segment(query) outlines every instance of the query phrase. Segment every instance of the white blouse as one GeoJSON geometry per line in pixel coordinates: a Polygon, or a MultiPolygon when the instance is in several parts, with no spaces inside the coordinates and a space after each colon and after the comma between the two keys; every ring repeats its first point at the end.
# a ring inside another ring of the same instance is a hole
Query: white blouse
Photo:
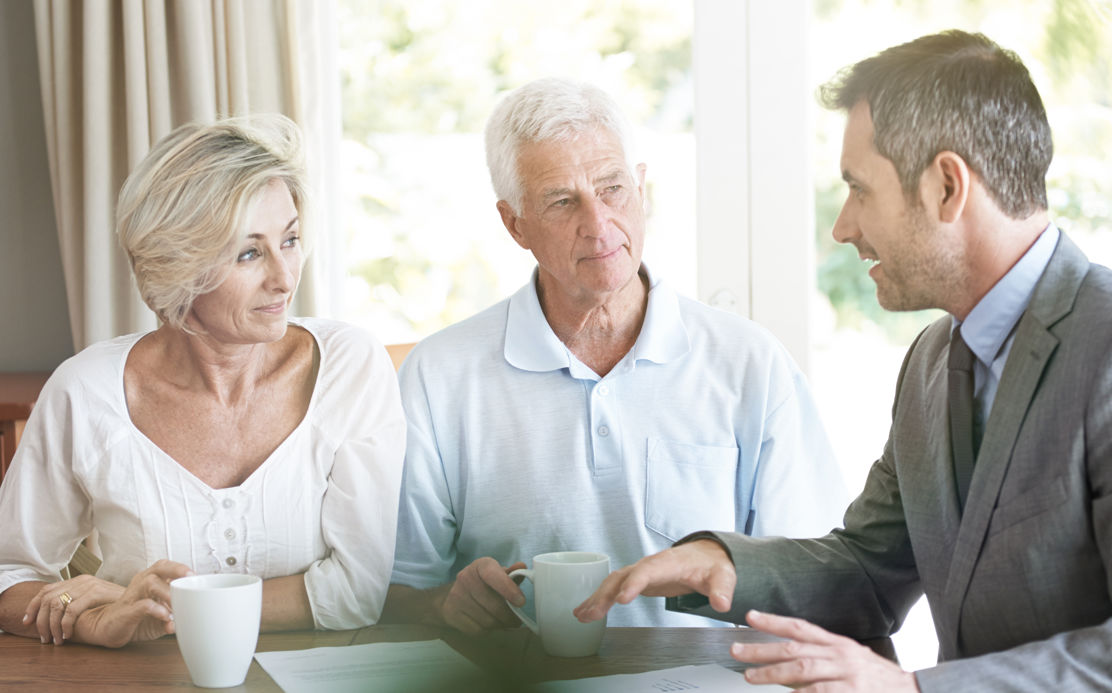
{"type": "Polygon", "coordinates": [[[316,384],[304,420],[240,486],[213,490],[171,458],[135,427],[127,411],[123,378],[126,359],[141,333],[95,344],[63,363],[49,379],[28,421],[18,451],[0,489],[0,591],[26,580],[56,581],[81,540],[96,528],[104,561],[97,576],[122,585],[163,557],[189,566],[197,573],[237,572],[269,578],[303,573],[317,629],[352,629],[376,622],[381,613],[393,562],[398,501],[406,431],[394,368],[383,346],[359,328],[318,318],[292,321],[310,331],[318,344],[321,360],[316,384]]]}

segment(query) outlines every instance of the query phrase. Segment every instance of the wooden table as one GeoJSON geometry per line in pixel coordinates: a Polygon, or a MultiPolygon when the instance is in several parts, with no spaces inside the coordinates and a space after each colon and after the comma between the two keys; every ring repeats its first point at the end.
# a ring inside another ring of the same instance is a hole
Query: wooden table
{"type": "Polygon", "coordinates": [[[50,373],[46,372],[32,372],[28,373],[0,373],[0,481],[13,456],[25,423],[38,396],[50,373]]]}
{"type": "MultiPolygon", "coordinates": [[[[455,631],[424,626],[380,625],[353,631],[276,633],[260,635],[257,651],[289,650],[370,643],[442,639],[491,675],[493,683],[483,690],[502,692],[527,691],[532,682],[647,671],[691,664],[717,663],[739,672],[743,667],[728,655],[729,644],[737,640],[756,641],[767,637],[747,629],[727,628],[608,628],[598,656],[570,659],[551,657],[543,653],[539,640],[525,628],[495,631],[474,638],[455,631]]],[[[36,640],[0,633],[0,689],[6,693],[20,691],[139,692],[194,688],[173,636],[112,650],[75,644],[43,645],[36,640]]],[[[230,691],[281,691],[255,660],[243,685],[230,691]]],[[[872,647],[892,657],[891,641],[885,639],[872,647]]]]}

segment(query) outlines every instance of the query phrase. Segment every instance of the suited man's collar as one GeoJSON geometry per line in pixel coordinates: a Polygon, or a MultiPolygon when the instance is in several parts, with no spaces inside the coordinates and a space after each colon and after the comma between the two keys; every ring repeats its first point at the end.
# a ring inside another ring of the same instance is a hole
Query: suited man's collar
{"type": "Polygon", "coordinates": [[[1046,268],[1035,289],[1028,312],[1045,328],[1049,328],[1068,314],[1073,308],[1081,285],[1090,269],[1090,261],[1084,253],[1065,232],[1061,232],[1054,252],[1046,268]]]}
{"type": "Polygon", "coordinates": [[[1019,320],[1029,305],[1036,286],[1045,271],[1057,245],[1060,233],[1054,225],[1050,224],[1004,276],[998,281],[974,307],[963,322],[952,317],[951,332],[960,324],[963,338],[978,359],[984,364],[991,364],[997,357],[1019,320]]]}

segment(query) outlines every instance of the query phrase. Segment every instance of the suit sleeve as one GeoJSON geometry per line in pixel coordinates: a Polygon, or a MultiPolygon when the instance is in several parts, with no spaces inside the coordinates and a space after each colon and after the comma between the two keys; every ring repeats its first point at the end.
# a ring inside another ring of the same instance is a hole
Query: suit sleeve
{"type": "Polygon", "coordinates": [[[921,592],[899,500],[898,484],[886,455],[873,465],[862,494],[850,505],[845,517],[845,527],[817,539],[754,538],[732,533],[713,533],[729,551],[738,574],[731,612],[721,617],[741,624],[748,609],[801,617],[831,631],[859,639],[886,637],[896,630],[921,592]]]}
{"type": "MultiPolygon", "coordinates": [[[[731,555],[738,577],[730,613],[724,614],[699,609],[700,614],[742,623],[749,608],[803,618],[828,630],[859,639],[886,637],[898,629],[911,606],[922,594],[904,514],[898,478],[894,466],[891,436],[880,459],[872,466],[862,493],[851,503],[844,517],[844,527],[817,539],[752,538],[740,534],[719,532],[695,534],[680,541],[709,537],[718,539],[731,555]]],[[[897,385],[896,406],[907,365],[919,339],[910,347],[897,385]]]]}

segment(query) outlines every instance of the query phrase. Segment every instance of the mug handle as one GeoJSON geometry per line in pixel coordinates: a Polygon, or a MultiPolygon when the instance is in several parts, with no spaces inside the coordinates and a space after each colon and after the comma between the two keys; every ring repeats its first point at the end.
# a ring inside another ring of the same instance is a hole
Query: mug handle
{"type": "MultiPolygon", "coordinates": [[[[530,618],[518,607],[506,600],[507,605],[511,610],[522,622],[526,626],[535,634],[539,635],[539,628],[536,622],[530,618]]],[[[510,578],[521,576],[533,582],[533,569],[517,569],[508,574],[510,578]]]]}

